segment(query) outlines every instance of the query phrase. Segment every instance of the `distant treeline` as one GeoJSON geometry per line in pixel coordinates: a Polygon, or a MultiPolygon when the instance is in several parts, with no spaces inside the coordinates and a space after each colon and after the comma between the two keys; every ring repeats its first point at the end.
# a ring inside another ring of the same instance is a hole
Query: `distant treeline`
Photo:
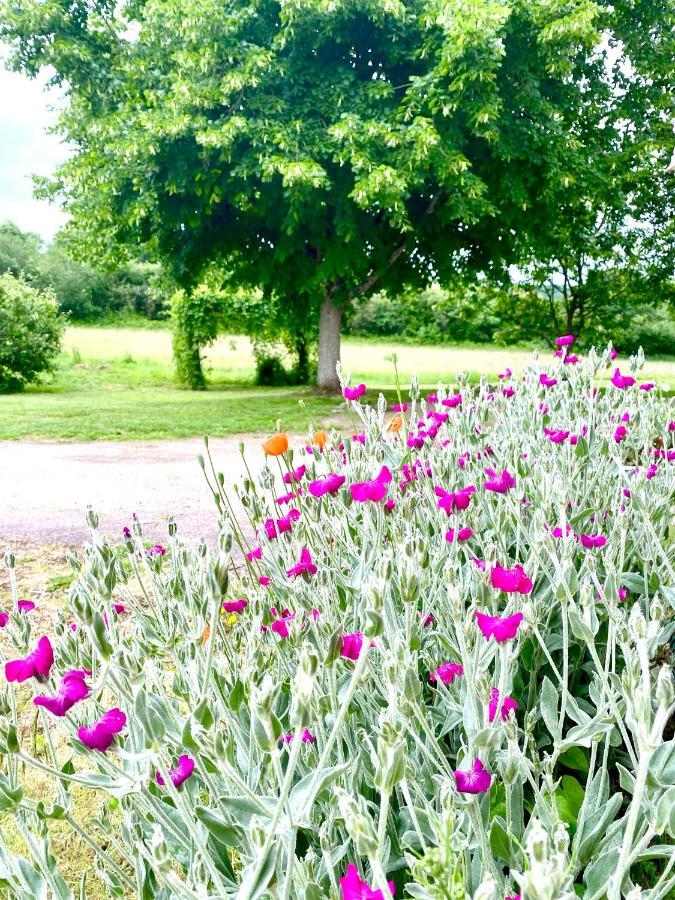
{"type": "Polygon", "coordinates": [[[159,266],[141,259],[132,261],[112,271],[100,271],[91,266],[75,261],[61,244],[58,237],[47,246],[37,234],[22,231],[11,222],[0,223],[0,273],[8,272],[15,276],[23,278],[39,289],[51,289],[56,297],[60,310],[72,320],[93,321],[136,315],[151,319],[164,318],[168,313],[158,284],[159,266]]]}

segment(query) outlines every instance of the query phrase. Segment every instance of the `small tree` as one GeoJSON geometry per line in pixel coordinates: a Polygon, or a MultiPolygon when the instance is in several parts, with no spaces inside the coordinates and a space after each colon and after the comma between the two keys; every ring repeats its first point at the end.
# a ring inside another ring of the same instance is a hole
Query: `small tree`
{"type": "Polygon", "coordinates": [[[53,371],[56,358],[59,352],[63,325],[58,313],[58,305],[52,291],[39,291],[26,282],[8,273],[0,274],[0,393],[7,393],[21,390],[25,385],[38,380],[41,375],[53,371]]]}

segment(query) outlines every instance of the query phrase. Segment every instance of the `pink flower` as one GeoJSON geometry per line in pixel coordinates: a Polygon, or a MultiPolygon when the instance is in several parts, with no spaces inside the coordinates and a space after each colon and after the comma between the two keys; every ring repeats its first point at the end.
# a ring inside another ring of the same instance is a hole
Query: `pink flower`
{"type": "MultiPolygon", "coordinates": [[[[301,739],[303,743],[314,744],[316,739],[309,729],[305,728],[301,734],[301,739]]],[[[294,737],[294,731],[280,736],[279,742],[282,743],[290,744],[294,737]]]]}
{"type": "Polygon", "coordinates": [[[476,758],[470,770],[457,770],[453,772],[456,784],[457,790],[462,793],[471,794],[479,794],[488,791],[491,784],[492,778],[490,774],[485,768],[481,760],[476,758]]]}
{"type": "Polygon", "coordinates": [[[269,576],[259,576],[258,581],[261,586],[266,587],[269,585],[271,580],[269,576]]]}
{"type": "Polygon", "coordinates": [[[454,510],[465,510],[469,505],[471,501],[471,496],[476,490],[475,486],[470,485],[455,492],[449,492],[440,487],[435,487],[435,495],[440,498],[437,503],[437,507],[445,511],[448,516],[454,510]]]}
{"type": "MultiPolygon", "coordinates": [[[[374,890],[364,881],[360,877],[357,869],[354,864],[349,864],[344,877],[340,878],[340,883],[342,896],[342,900],[385,900],[381,890],[374,890]]],[[[393,880],[388,882],[391,897],[395,892],[395,888],[393,880]]]]}
{"type": "Polygon", "coordinates": [[[284,483],[289,484],[300,481],[304,477],[306,470],[306,465],[301,465],[296,469],[283,475],[283,479],[284,483]]]}
{"type": "Polygon", "coordinates": [[[472,563],[479,569],[482,571],[486,571],[486,562],[475,556],[471,558],[472,563]]]}
{"type": "MultiPolygon", "coordinates": [[[[473,536],[474,532],[470,527],[465,527],[458,530],[456,537],[459,542],[464,542],[473,536]]],[[[446,533],[445,538],[448,543],[453,543],[455,539],[455,530],[451,528],[446,533]]]]}
{"type": "Polygon", "coordinates": [[[304,574],[313,575],[318,571],[317,566],[313,563],[310,551],[306,548],[302,548],[298,563],[287,571],[287,577],[297,577],[304,574]]]}
{"type": "MultiPolygon", "coordinates": [[[[561,527],[557,526],[551,531],[552,537],[559,539],[563,537],[563,532],[561,527]]],[[[566,526],[566,530],[565,535],[569,535],[571,531],[571,527],[568,523],[566,526]]]]}
{"type": "Polygon", "coordinates": [[[628,433],[626,427],[621,425],[616,428],[614,435],[614,442],[618,443],[622,442],[628,433]]]}
{"type": "Polygon", "coordinates": [[[491,571],[491,582],[493,587],[506,593],[516,592],[522,594],[529,594],[533,586],[532,581],[528,578],[520,564],[518,564],[511,569],[504,568],[499,565],[495,565],[491,571]]]}
{"type": "Polygon", "coordinates": [[[0,612],[0,628],[4,628],[7,624],[9,620],[9,614],[1,609],[0,612]]]}
{"type": "Polygon", "coordinates": [[[495,617],[476,611],[475,614],[478,625],[487,641],[493,636],[496,642],[501,643],[514,638],[517,632],[519,626],[524,617],[520,612],[508,617],[503,618],[496,616],[495,617]]]}
{"type": "Polygon", "coordinates": [[[546,433],[548,437],[550,442],[556,444],[560,444],[564,442],[569,436],[569,431],[561,429],[554,429],[544,428],[544,432],[546,433]]]}
{"type": "Polygon", "coordinates": [[[521,900],[521,894],[515,894],[517,895],[513,895],[507,896],[506,895],[505,900],[521,900]]]}
{"type": "Polygon", "coordinates": [[[557,379],[550,377],[545,373],[541,373],[539,377],[539,381],[541,385],[547,388],[555,386],[558,382],[557,383],[557,379]]]}
{"type": "Polygon", "coordinates": [[[18,611],[23,613],[27,613],[35,609],[36,604],[32,601],[28,600],[17,600],[17,607],[18,611]]]}
{"type": "Polygon", "coordinates": [[[271,607],[270,612],[275,618],[270,627],[272,631],[280,637],[285,639],[289,637],[290,633],[287,624],[295,619],[295,614],[291,613],[289,609],[283,609],[280,615],[275,607],[271,607]]]}
{"type": "MultiPolygon", "coordinates": [[[[518,708],[517,702],[513,698],[506,696],[502,702],[500,714],[502,720],[507,721],[511,711],[516,712],[518,708]]],[[[492,723],[496,717],[499,700],[499,692],[496,688],[492,690],[488,709],[489,715],[489,722],[492,723]]]]}
{"type": "Polygon", "coordinates": [[[514,396],[515,392],[514,388],[509,386],[502,389],[502,394],[505,396],[510,398],[510,397],[514,396]]]}
{"type": "Polygon", "coordinates": [[[345,633],[342,638],[342,644],[340,652],[341,656],[348,659],[355,660],[359,658],[361,652],[363,641],[363,632],[345,633]]]}
{"type": "Polygon", "coordinates": [[[655,383],[651,382],[650,382],[639,385],[639,389],[644,391],[648,391],[652,390],[655,386],[655,383]]]}
{"type": "Polygon", "coordinates": [[[580,358],[576,355],[566,355],[563,359],[563,363],[567,365],[573,365],[579,362],[580,358]]]}
{"type": "Polygon", "coordinates": [[[646,472],[646,479],[650,479],[656,476],[658,472],[658,466],[653,462],[649,467],[646,472]]]}
{"type": "Polygon", "coordinates": [[[166,548],[159,544],[156,544],[148,549],[145,554],[150,558],[156,558],[164,556],[166,553],[166,548]]]}
{"type": "Polygon", "coordinates": [[[32,677],[43,680],[48,677],[54,660],[52,647],[48,637],[44,636],[39,639],[36,649],[23,659],[8,661],[5,665],[5,674],[7,681],[21,683],[32,677]]]}
{"type": "Polygon", "coordinates": [[[63,674],[57,694],[53,696],[40,695],[35,697],[33,701],[36,706],[42,706],[55,716],[62,717],[79,701],[89,696],[90,691],[84,679],[92,673],[86,670],[70,670],[63,674]]]}
{"type": "Polygon", "coordinates": [[[77,732],[79,739],[87,748],[101,752],[105,752],[113,742],[116,735],[122,731],[126,724],[126,714],[117,708],[113,708],[102,715],[98,721],[89,726],[81,726],[77,732]]]}
{"type": "Polygon", "coordinates": [[[635,383],[635,379],[630,376],[625,376],[621,375],[619,368],[616,368],[614,373],[611,379],[611,383],[616,387],[620,389],[624,389],[633,386],[635,383]]]}
{"type": "Polygon", "coordinates": [[[625,601],[627,597],[628,593],[627,589],[625,588],[619,588],[618,591],[618,599],[621,601],[625,601]]]}
{"type": "Polygon", "coordinates": [[[350,484],[350,492],[354,501],[359,502],[365,502],[369,501],[378,502],[382,500],[386,495],[388,486],[392,480],[392,476],[390,471],[386,466],[382,466],[381,470],[374,480],[350,484]]]}
{"type": "Polygon", "coordinates": [[[600,548],[606,545],[607,539],[604,535],[596,534],[598,535],[582,534],[579,537],[582,546],[587,549],[600,548]]]}
{"type": "Polygon", "coordinates": [[[499,380],[505,380],[511,377],[512,375],[512,371],[507,366],[504,373],[500,373],[498,376],[499,380]]]}
{"type": "Polygon", "coordinates": [[[572,334],[567,334],[556,338],[555,342],[558,347],[564,347],[571,346],[575,340],[575,336],[572,334]]]}
{"type": "Polygon", "coordinates": [[[222,603],[222,608],[229,613],[242,613],[248,605],[248,601],[242,598],[232,601],[226,601],[222,603]]]}
{"type": "Polygon", "coordinates": [[[404,402],[400,404],[394,404],[392,407],[392,411],[397,412],[405,412],[409,409],[407,403],[404,402]]]}
{"type": "Polygon", "coordinates": [[[346,480],[345,476],[330,473],[324,477],[316,480],[309,483],[309,492],[315,497],[320,497],[326,494],[334,495],[342,486],[346,480]]]}
{"type": "Polygon", "coordinates": [[[454,408],[462,404],[462,396],[460,392],[454,395],[446,398],[442,401],[442,405],[449,408],[454,408]]]}
{"type": "Polygon", "coordinates": [[[346,386],[343,391],[344,398],[348,400],[354,401],[358,399],[365,393],[367,389],[365,384],[361,383],[359,386],[353,387],[346,386]]]}
{"type": "Polygon", "coordinates": [[[486,474],[490,476],[491,480],[484,483],[485,490],[494,492],[504,494],[510,489],[514,487],[516,483],[515,479],[507,470],[503,470],[499,477],[493,469],[485,469],[486,474]]]}
{"type": "Polygon", "coordinates": [[[430,612],[425,618],[423,612],[419,612],[419,618],[424,620],[422,622],[422,627],[425,628],[432,626],[435,622],[435,617],[430,612]]]}
{"type": "MultiPolygon", "coordinates": [[[[181,755],[175,768],[169,771],[168,774],[174,786],[178,787],[192,775],[195,764],[194,760],[189,755],[181,755]]],[[[161,786],[165,785],[165,781],[159,770],[156,773],[156,782],[161,786]]]]}
{"type": "Polygon", "coordinates": [[[246,553],[246,557],[249,562],[251,562],[255,559],[261,559],[262,555],[262,547],[257,547],[252,550],[246,553]]]}
{"type": "Polygon", "coordinates": [[[439,665],[435,671],[429,673],[429,680],[432,682],[439,680],[445,685],[452,684],[455,678],[461,676],[464,671],[463,667],[459,664],[451,662],[447,662],[439,665]]]}

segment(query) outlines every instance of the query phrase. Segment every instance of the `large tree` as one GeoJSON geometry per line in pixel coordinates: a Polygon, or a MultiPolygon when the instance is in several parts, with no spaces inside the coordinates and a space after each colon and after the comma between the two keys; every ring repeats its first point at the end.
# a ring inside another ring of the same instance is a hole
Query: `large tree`
{"type": "MultiPolygon", "coordinates": [[[[258,287],[302,334],[318,334],[318,384],[335,386],[342,312],[353,299],[378,289],[443,281],[463,272],[481,271],[490,278],[504,277],[509,265],[535,258],[557,197],[575,190],[573,174],[607,150],[606,141],[595,142],[618,94],[647,62],[646,46],[663,40],[672,10],[670,0],[635,0],[630,5],[602,0],[153,0],[48,0],[2,0],[3,33],[14,45],[13,63],[31,74],[50,64],[68,97],[60,128],[75,150],[46,189],[63,200],[72,217],[69,230],[88,254],[103,258],[140,245],[164,264],[187,292],[210,264],[221,265],[232,285],[258,287]],[[608,62],[610,52],[623,56],[633,47],[640,51],[621,73],[608,62]],[[583,117],[585,144],[574,131],[583,117]]],[[[631,127],[649,127],[647,105],[637,109],[631,127]]]]}

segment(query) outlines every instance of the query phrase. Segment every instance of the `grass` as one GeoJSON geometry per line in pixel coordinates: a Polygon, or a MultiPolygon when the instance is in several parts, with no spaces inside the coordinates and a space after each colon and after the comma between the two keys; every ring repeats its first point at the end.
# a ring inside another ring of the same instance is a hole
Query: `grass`
{"type": "MultiPolygon", "coordinates": [[[[341,415],[339,398],[328,398],[310,389],[254,387],[254,362],[249,341],[242,336],[224,336],[208,351],[206,365],[210,388],[204,392],[186,392],[175,385],[173,378],[170,333],[165,328],[109,327],[68,327],[57,372],[51,383],[11,396],[0,397],[0,438],[45,440],[146,439],[179,438],[207,433],[213,436],[272,430],[278,418],[289,431],[305,432],[308,420],[327,425],[341,415]]],[[[390,358],[395,351],[402,383],[406,384],[415,372],[423,385],[433,387],[439,380],[450,381],[459,370],[477,377],[481,372],[493,378],[508,366],[515,372],[522,370],[531,353],[527,350],[484,347],[433,347],[347,339],[343,344],[343,368],[356,382],[365,381],[373,390],[392,390],[395,375],[390,358]]],[[[675,361],[657,361],[645,367],[644,378],[675,381],[675,361]]]]}

